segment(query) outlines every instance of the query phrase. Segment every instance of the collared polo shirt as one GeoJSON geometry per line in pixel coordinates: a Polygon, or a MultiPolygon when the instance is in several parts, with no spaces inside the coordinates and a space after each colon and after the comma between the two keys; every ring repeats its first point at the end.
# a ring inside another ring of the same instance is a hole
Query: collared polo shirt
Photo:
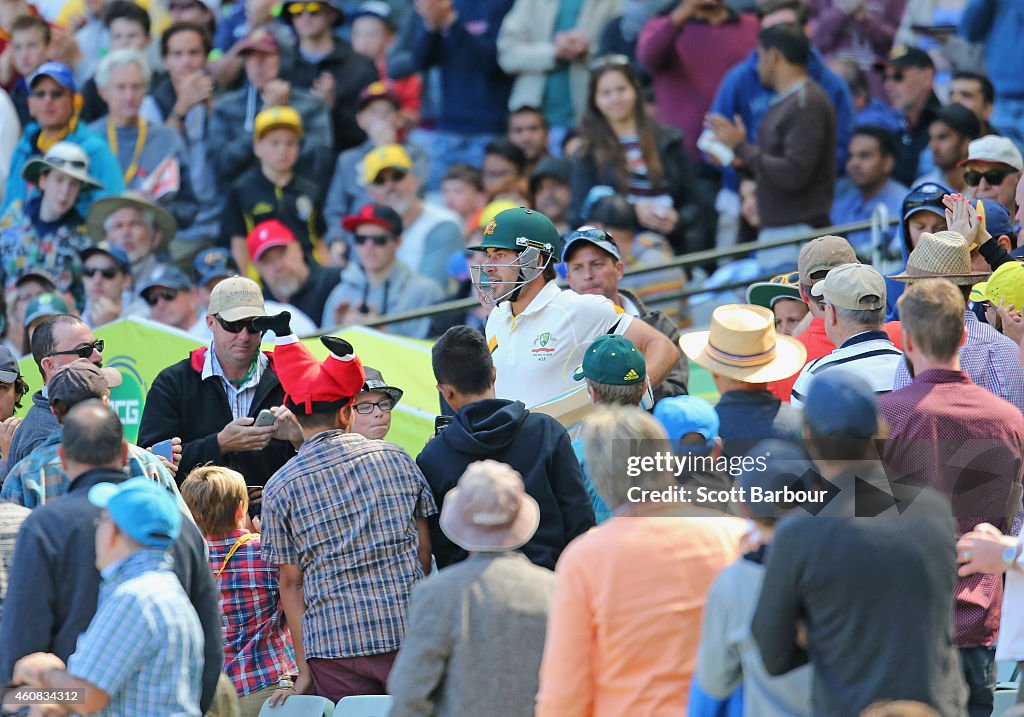
{"type": "Polygon", "coordinates": [[[277,219],[287,226],[295,235],[307,256],[312,256],[313,251],[326,231],[326,226],[318,198],[319,192],[314,183],[304,177],[297,175],[283,187],[279,187],[269,180],[258,167],[243,174],[228,190],[222,218],[221,236],[227,242],[233,237],[246,237],[255,225],[268,220],[277,219]]]}
{"type": "Polygon", "coordinates": [[[830,353],[807,364],[802,371],[794,384],[791,401],[794,406],[802,406],[804,400],[810,386],[816,376],[830,369],[844,370],[857,375],[866,381],[877,395],[892,392],[896,371],[901,361],[902,353],[892,342],[884,330],[871,330],[862,332],[846,340],[843,345],[830,353]]]}
{"type": "Polygon", "coordinates": [[[264,373],[269,366],[269,359],[261,352],[257,352],[255,365],[252,373],[246,381],[237,387],[228,380],[216,356],[215,348],[211,342],[209,349],[205,354],[201,378],[205,380],[212,377],[219,377],[225,390],[232,413],[234,419],[248,416],[260,382],[264,373]]]}
{"type": "Polygon", "coordinates": [[[573,377],[574,371],[581,365],[584,351],[599,336],[607,333],[624,334],[634,320],[605,297],[578,294],[570,290],[561,290],[554,282],[548,282],[518,317],[512,314],[512,301],[504,301],[493,310],[486,324],[486,336],[496,370],[495,392],[498,398],[522,401],[529,408],[560,396],[582,386],[573,377]]]}

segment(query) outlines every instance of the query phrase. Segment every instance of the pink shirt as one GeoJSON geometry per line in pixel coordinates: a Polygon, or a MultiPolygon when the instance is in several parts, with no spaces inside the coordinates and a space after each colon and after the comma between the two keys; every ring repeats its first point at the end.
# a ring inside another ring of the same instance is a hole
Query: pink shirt
{"type": "Polygon", "coordinates": [[[685,715],[700,633],[703,607],[710,585],[721,569],[739,558],[738,544],[745,524],[739,519],[724,517],[614,517],[573,541],[564,551],[556,567],[556,583],[540,677],[536,717],[551,717],[644,715],[650,717],[685,715]]]}

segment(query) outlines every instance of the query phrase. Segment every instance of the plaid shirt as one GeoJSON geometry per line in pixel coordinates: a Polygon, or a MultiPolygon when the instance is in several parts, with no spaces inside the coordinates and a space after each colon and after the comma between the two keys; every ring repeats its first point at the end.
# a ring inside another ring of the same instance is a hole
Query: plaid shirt
{"type": "MultiPolygon", "coordinates": [[[[276,683],[283,674],[297,674],[297,668],[290,633],[284,622],[280,604],[277,567],[262,560],[260,539],[258,535],[240,545],[231,557],[218,580],[225,646],[225,672],[232,681],[238,693],[244,696],[276,683]]],[[[224,560],[239,538],[250,533],[240,528],[229,536],[219,539],[208,539],[210,566],[215,575],[224,565],[224,560]]]]}
{"type": "Polygon", "coordinates": [[[377,655],[397,650],[404,638],[406,610],[410,589],[424,575],[418,559],[418,519],[438,512],[428,484],[413,460],[396,445],[336,430],[323,432],[306,441],[297,455],[271,477],[264,490],[262,534],[264,561],[301,568],[306,607],[302,625],[302,638],[306,658],[332,658],[377,655]]]}
{"type": "MultiPolygon", "coordinates": [[[[961,370],[966,373],[972,382],[1011,403],[1024,413],[1024,367],[1021,362],[1019,346],[1011,340],[986,323],[980,322],[974,312],[967,310],[965,323],[966,339],[959,351],[961,370]]],[[[904,359],[899,361],[892,390],[898,390],[910,384],[911,378],[904,359]]]]}
{"type": "Polygon", "coordinates": [[[138,716],[173,715],[180,717],[198,717],[204,654],[204,635],[199,619],[177,577],[170,569],[170,559],[164,551],[144,549],[105,569],[96,612],[86,631],[79,637],[75,652],[68,660],[67,669],[69,673],[102,689],[111,697],[108,707],[95,714],[105,716],[134,715],[138,716]]]}
{"type": "MultiPolygon", "coordinates": [[[[884,445],[883,460],[900,482],[930,487],[950,499],[958,530],[962,533],[973,529],[976,524],[986,521],[1007,532],[1010,526],[1004,526],[1012,485],[1020,483],[1024,466],[1024,418],[1014,406],[972,383],[964,371],[933,369],[919,373],[909,386],[879,398],[879,415],[890,425],[890,434],[884,445]]],[[[998,632],[1003,579],[1001,575],[975,574],[957,580],[954,619],[954,643],[960,647],[990,646],[995,642],[998,632]]]]}
{"type": "MultiPolygon", "coordinates": [[[[58,428],[53,434],[11,469],[0,491],[0,498],[34,509],[66,494],[71,482],[62,466],[58,450],[62,437],[62,428],[58,428]]],[[[126,471],[130,477],[145,476],[157,482],[172,493],[180,506],[185,510],[185,505],[173,477],[155,454],[137,446],[129,444],[126,471]]]]}

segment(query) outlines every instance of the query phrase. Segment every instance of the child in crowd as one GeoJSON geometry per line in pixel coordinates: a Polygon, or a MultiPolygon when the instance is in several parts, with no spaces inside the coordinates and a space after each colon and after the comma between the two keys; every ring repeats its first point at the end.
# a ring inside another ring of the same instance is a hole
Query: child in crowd
{"type": "Polygon", "coordinates": [[[11,93],[11,98],[14,103],[22,128],[33,121],[28,108],[29,89],[26,82],[46,60],[50,49],[51,37],[50,27],[44,19],[35,15],[22,15],[15,20],[11,28],[10,47],[11,63],[18,78],[11,93]]]}
{"type": "Polygon", "coordinates": [[[101,184],[89,174],[89,157],[81,147],[71,142],[56,142],[43,157],[34,157],[25,164],[22,174],[27,182],[38,186],[42,193],[26,201],[14,200],[0,216],[0,269],[3,273],[5,290],[12,291],[20,277],[31,271],[42,271],[56,279],[57,286],[62,292],[72,288],[78,272],[80,252],[91,244],[83,218],[76,207],[81,192],[102,188],[101,184]]]}
{"type": "Polygon", "coordinates": [[[776,332],[791,337],[810,311],[807,304],[802,300],[794,274],[785,274],[774,277],[769,282],[760,282],[750,285],[747,290],[747,302],[770,309],[775,317],[776,332]]]}
{"type": "Polygon", "coordinates": [[[278,583],[278,568],[262,560],[260,535],[246,530],[249,498],[245,480],[237,471],[217,466],[203,466],[193,470],[181,485],[181,493],[209,546],[209,561],[219,589],[225,641],[225,670],[238,693],[241,717],[257,717],[264,701],[273,694],[282,675],[296,675],[297,669],[290,633],[284,622],[278,583]]]}
{"type": "Polygon", "coordinates": [[[246,237],[253,226],[271,219],[277,219],[287,226],[299,241],[308,261],[315,259],[322,264],[329,263],[320,239],[326,231],[317,186],[309,179],[296,173],[296,165],[300,152],[303,130],[301,115],[289,106],[272,106],[261,111],[254,120],[253,151],[260,164],[259,168],[245,173],[228,190],[222,218],[221,236],[229,237],[232,255],[243,274],[251,269],[246,237]]]}

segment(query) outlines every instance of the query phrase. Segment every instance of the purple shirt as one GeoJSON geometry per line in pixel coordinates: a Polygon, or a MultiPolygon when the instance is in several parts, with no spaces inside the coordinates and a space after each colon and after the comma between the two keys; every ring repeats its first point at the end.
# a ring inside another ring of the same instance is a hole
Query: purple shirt
{"type": "MultiPolygon", "coordinates": [[[[973,383],[964,371],[933,369],[921,372],[907,387],[879,398],[879,414],[889,425],[890,433],[883,452],[883,459],[898,484],[927,486],[950,498],[959,531],[966,532],[982,521],[1003,529],[1011,487],[1020,483],[1024,464],[1024,417],[1016,407],[973,383]]],[[[957,580],[954,619],[954,643],[960,647],[991,646],[998,635],[1002,591],[1002,575],[976,574],[957,580]]]]}

